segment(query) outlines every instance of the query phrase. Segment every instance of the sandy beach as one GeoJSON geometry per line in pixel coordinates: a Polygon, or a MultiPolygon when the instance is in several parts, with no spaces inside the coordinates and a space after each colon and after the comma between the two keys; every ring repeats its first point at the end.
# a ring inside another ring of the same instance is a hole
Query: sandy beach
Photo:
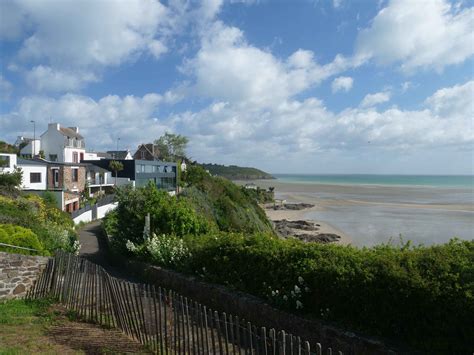
{"type": "MultiPolygon", "coordinates": [[[[399,239],[401,234],[404,240],[410,239],[416,244],[425,244],[444,243],[454,236],[469,240],[474,239],[474,192],[469,189],[367,185],[345,185],[290,183],[275,180],[257,180],[252,182],[262,188],[275,187],[275,198],[291,203],[307,203],[316,205],[312,208],[297,211],[265,209],[270,220],[308,220],[320,224],[319,233],[333,233],[341,236],[340,243],[345,244],[349,243],[360,246],[369,246],[399,239]]],[[[249,184],[240,180],[239,184],[249,184]]]]}

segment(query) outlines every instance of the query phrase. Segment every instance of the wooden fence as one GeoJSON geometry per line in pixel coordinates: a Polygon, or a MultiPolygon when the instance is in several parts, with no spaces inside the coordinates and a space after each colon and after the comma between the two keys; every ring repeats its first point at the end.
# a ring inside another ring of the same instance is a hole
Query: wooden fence
{"type": "MultiPolygon", "coordinates": [[[[238,317],[217,312],[172,291],[150,285],[134,283],[112,277],[101,267],[85,259],[60,251],[48,264],[38,280],[26,296],[31,299],[47,297],[55,297],[70,310],[75,311],[81,319],[110,327],[118,328],[156,353],[165,354],[264,354],[300,355],[322,354],[321,344],[316,344],[311,348],[309,342],[287,333],[253,325],[238,317]]],[[[332,350],[328,348],[325,353],[332,354],[332,350]]]]}

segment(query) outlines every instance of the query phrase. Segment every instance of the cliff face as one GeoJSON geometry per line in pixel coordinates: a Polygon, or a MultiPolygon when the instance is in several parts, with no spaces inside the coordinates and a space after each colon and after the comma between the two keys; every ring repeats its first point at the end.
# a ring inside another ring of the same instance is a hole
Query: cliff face
{"type": "Polygon", "coordinates": [[[211,175],[215,175],[219,176],[224,177],[231,180],[246,180],[269,179],[274,179],[274,177],[270,174],[258,169],[250,167],[241,167],[233,165],[227,166],[216,164],[200,164],[204,169],[209,171],[211,175]]]}

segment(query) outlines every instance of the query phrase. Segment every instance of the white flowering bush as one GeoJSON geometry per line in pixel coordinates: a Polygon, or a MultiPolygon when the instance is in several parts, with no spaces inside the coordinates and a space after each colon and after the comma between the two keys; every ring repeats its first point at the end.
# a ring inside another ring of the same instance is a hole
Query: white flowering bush
{"type": "Polygon", "coordinates": [[[145,242],[145,247],[153,261],[158,264],[167,266],[170,265],[176,265],[185,259],[189,255],[189,251],[184,242],[181,238],[175,236],[169,235],[160,235],[152,234],[151,238],[145,242]]]}
{"type": "Polygon", "coordinates": [[[282,286],[278,288],[277,287],[267,286],[265,282],[263,287],[266,287],[266,294],[267,298],[271,303],[281,307],[299,310],[305,308],[302,300],[305,293],[310,293],[310,290],[301,276],[299,276],[295,285],[291,288],[282,286]]]}

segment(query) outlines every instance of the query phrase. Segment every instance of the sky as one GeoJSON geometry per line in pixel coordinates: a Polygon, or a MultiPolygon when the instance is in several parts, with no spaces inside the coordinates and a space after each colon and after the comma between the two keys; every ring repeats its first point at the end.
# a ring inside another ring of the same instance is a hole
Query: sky
{"type": "Polygon", "coordinates": [[[0,140],[13,143],[18,135],[33,136],[33,119],[38,133],[44,132],[49,122],[79,127],[89,151],[124,149],[135,150],[139,144],[151,142],[166,132],[189,136],[188,156],[198,161],[257,167],[273,173],[468,174],[474,174],[474,8],[471,1],[425,0],[277,0],[213,0],[199,1],[171,0],[1,0],[0,5],[0,140]]]}

